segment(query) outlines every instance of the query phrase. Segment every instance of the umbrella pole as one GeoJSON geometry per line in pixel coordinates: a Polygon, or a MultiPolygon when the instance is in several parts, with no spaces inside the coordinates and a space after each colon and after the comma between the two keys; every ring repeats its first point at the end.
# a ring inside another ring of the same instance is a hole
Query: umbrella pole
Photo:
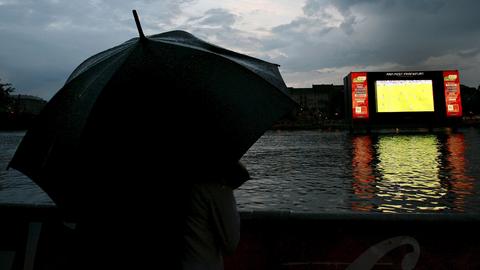
{"type": "Polygon", "coordinates": [[[132,10],[135,21],[137,28],[137,29],[139,33],[140,40],[142,40],[146,39],[145,35],[144,34],[140,23],[139,18],[137,14],[136,10],[132,10]]]}

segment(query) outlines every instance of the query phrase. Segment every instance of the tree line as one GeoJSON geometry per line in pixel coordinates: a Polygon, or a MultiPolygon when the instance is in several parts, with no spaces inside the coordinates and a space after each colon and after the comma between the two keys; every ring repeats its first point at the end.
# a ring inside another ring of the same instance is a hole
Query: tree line
{"type": "Polygon", "coordinates": [[[2,82],[2,80],[0,77],[0,113],[2,114],[7,113],[12,110],[12,101],[10,96],[15,90],[15,89],[10,83],[6,83],[2,82]]]}
{"type": "Polygon", "coordinates": [[[12,84],[4,82],[0,79],[0,130],[25,130],[29,127],[38,113],[43,107],[46,101],[35,97],[23,95],[14,95],[15,89],[12,84]]]}
{"type": "MultiPolygon", "coordinates": [[[[19,110],[17,102],[11,95],[16,91],[12,84],[4,82],[0,79],[0,129],[23,129],[27,128],[33,120],[35,116],[21,111],[19,110]]],[[[326,119],[333,120],[341,120],[344,116],[344,110],[343,93],[333,93],[335,94],[331,97],[329,106],[326,107],[327,111],[323,112],[315,112],[308,110],[299,110],[285,119],[281,120],[288,122],[290,125],[295,124],[301,124],[313,122],[317,123],[320,121],[319,117],[322,116],[322,121],[326,119]]],[[[464,117],[471,117],[480,116],[480,84],[477,88],[461,85],[462,104],[464,117]]]]}
{"type": "Polygon", "coordinates": [[[468,117],[471,116],[476,116],[480,115],[480,86],[479,84],[478,88],[470,87],[463,85],[461,85],[461,92],[462,104],[464,116],[468,117]]]}

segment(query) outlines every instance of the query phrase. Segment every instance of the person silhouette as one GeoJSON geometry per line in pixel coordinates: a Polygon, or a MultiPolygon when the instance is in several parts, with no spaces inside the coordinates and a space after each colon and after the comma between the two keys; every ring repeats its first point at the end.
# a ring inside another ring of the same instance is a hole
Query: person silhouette
{"type": "Polygon", "coordinates": [[[250,178],[247,170],[239,161],[223,169],[220,175],[209,181],[192,184],[190,191],[190,198],[186,210],[184,233],[184,251],[182,257],[182,268],[185,270],[223,269],[223,255],[229,255],[233,254],[240,240],[240,220],[233,191],[250,178]]]}

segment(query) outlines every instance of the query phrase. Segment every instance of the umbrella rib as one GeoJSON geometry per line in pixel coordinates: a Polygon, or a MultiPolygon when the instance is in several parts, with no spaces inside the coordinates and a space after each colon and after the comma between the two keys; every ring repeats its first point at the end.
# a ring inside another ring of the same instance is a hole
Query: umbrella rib
{"type": "Polygon", "coordinates": [[[78,66],[67,79],[65,83],[66,84],[80,76],[94,66],[105,61],[106,61],[131,48],[131,43],[124,43],[97,54],[87,59],[78,66]]]}

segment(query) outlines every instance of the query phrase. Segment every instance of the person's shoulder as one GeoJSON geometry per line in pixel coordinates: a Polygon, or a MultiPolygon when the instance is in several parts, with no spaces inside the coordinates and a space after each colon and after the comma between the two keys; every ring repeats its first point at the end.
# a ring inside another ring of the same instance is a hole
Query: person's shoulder
{"type": "Polygon", "coordinates": [[[198,183],[192,186],[192,192],[195,194],[201,194],[204,196],[209,197],[211,198],[227,196],[233,193],[233,189],[230,187],[224,184],[216,182],[205,182],[203,183],[198,183]]]}
{"type": "Polygon", "coordinates": [[[211,181],[213,182],[206,182],[194,184],[192,187],[193,190],[202,191],[222,191],[222,190],[226,191],[230,191],[233,189],[232,188],[222,183],[211,181]]]}

